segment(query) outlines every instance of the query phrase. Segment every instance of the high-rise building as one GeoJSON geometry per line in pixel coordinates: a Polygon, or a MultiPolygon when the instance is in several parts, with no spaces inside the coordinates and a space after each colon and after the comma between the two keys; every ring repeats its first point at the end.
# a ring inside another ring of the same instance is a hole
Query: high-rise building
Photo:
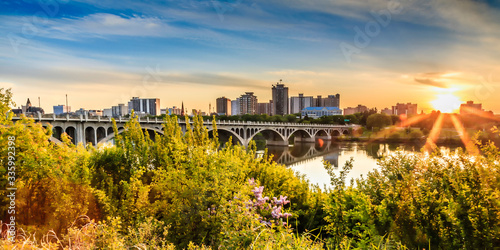
{"type": "Polygon", "coordinates": [[[409,103],[406,104],[402,103],[398,103],[394,106],[392,106],[392,114],[397,115],[415,115],[418,113],[417,104],[413,104],[409,103]]]}
{"type": "Polygon", "coordinates": [[[258,110],[257,114],[263,114],[272,115],[272,100],[266,103],[258,103],[258,110]]]}
{"type": "Polygon", "coordinates": [[[324,100],[321,95],[318,95],[317,98],[313,98],[313,101],[314,107],[322,107],[326,106],[324,104],[324,100]]]}
{"type": "Polygon", "coordinates": [[[157,98],[144,98],[134,97],[129,101],[128,106],[128,111],[130,114],[133,109],[135,113],[139,115],[160,115],[160,100],[157,98]]]}
{"type": "Polygon", "coordinates": [[[328,95],[328,97],[322,99],[323,105],[325,107],[335,107],[339,108],[340,106],[340,94],[335,94],[337,95],[328,95]]]}
{"type": "Polygon", "coordinates": [[[299,96],[295,97],[290,97],[290,113],[292,114],[301,113],[301,112],[304,108],[313,107],[314,107],[314,98],[311,96],[304,96],[303,94],[299,94],[299,96]]]}
{"type": "Polygon", "coordinates": [[[240,115],[240,109],[239,98],[234,99],[236,100],[231,101],[231,115],[240,115]]]}
{"type": "Polygon", "coordinates": [[[288,88],[287,86],[286,88],[284,84],[277,83],[277,85],[272,87],[273,112],[273,114],[278,115],[285,115],[289,114],[288,92],[288,88]]]}
{"type": "Polygon", "coordinates": [[[217,98],[216,101],[216,113],[219,115],[223,115],[230,116],[231,114],[231,105],[232,103],[230,99],[223,96],[224,97],[217,98]]]}
{"type": "Polygon", "coordinates": [[[368,109],[366,106],[362,105],[358,105],[357,107],[352,107],[344,108],[344,115],[351,115],[357,113],[361,113],[369,110],[368,109]]]}
{"type": "Polygon", "coordinates": [[[245,92],[245,94],[240,96],[239,100],[239,104],[240,108],[239,109],[239,113],[243,115],[246,114],[256,114],[257,112],[257,98],[258,97],[254,96],[254,92],[245,92]]]}

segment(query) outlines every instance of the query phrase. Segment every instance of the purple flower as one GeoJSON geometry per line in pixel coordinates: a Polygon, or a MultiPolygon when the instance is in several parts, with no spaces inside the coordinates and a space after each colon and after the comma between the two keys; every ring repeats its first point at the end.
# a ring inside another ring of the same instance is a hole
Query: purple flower
{"type": "Polygon", "coordinates": [[[264,205],[266,202],[267,201],[269,200],[269,197],[266,196],[266,197],[257,198],[257,201],[255,205],[260,206],[264,205]]]}
{"type": "Polygon", "coordinates": [[[255,181],[255,180],[253,177],[248,180],[250,185],[252,185],[252,186],[256,184],[255,181]]]}
{"type": "Polygon", "coordinates": [[[260,198],[262,198],[262,194],[263,192],[264,186],[259,186],[261,187],[255,187],[252,191],[257,199],[260,198]]]}
{"type": "Polygon", "coordinates": [[[274,206],[272,211],[271,212],[272,217],[278,219],[280,218],[282,214],[281,213],[281,206],[274,206]]]}
{"type": "Polygon", "coordinates": [[[284,198],[281,194],[279,199],[278,199],[275,197],[273,197],[273,200],[276,205],[285,205],[291,202],[287,200],[287,196],[284,196],[284,198]]]}

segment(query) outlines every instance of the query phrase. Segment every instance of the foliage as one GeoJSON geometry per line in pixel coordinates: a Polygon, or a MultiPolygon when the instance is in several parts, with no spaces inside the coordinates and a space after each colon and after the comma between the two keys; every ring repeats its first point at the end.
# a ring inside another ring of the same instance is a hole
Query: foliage
{"type": "Polygon", "coordinates": [[[371,115],[367,117],[366,124],[367,129],[378,128],[378,129],[383,128],[392,125],[392,118],[389,116],[385,114],[381,114],[375,113],[377,114],[371,114],[371,115]]]}
{"type": "Polygon", "coordinates": [[[421,139],[424,135],[422,131],[420,130],[411,130],[411,131],[408,135],[409,138],[412,139],[421,139]]]}
{"type": "Polygon", "coordinates": [[[15,166],[9,168],[15,172],[14,188],[17,188],[16,195],[16,223],[20,225],[37,225],[39,231],[53,230],[57,233],[63,232],[79,214],[88,214],[98,218],[99,212],[96,206],[96,202],[89,185],[90,179],[90,172],[86,164],[89,154],[93,149],[86,150],[83,146],[73,146],[67,137],[63,135],[63,143],[59,145],[49,141],[51,134],[51,128],[45,129],[39,124],[22,116],[22,119],[14,124],[0,127],[0,160],[1,164],[0,169],[1,196],[0,211],[3,216],[7,217],[8,202],[5,189],[12,186],[7,180],[8,144],[7,137],[14,137],[15,166]]]}
{"type": "Polygon", "coordinates": [[[351,167],[349,162],[339,178],[332,174],[332,183],[335,187],[325,208],[328,215],[326,219],[330,224],[328,228],[333,245],[339,244],[344,237],[351,239],[351,244],[356,247],[365,248],[383,236],[389,235],[389,245],[399,242],[412,249],[429,247],[433,249],[491,249],[500,244],[500,204],[499,200],[500,154],[497,148],[492,144],[481,145],[485,156],[471,156],[460,151],[450,155],[444,155],[438,152],[423,157],[419,154],[405,153],[401,151],[380,160],[380,169],[369,173],[366,179],[358,179],[355,186],[345,186],[345,174],[351,167]]]}

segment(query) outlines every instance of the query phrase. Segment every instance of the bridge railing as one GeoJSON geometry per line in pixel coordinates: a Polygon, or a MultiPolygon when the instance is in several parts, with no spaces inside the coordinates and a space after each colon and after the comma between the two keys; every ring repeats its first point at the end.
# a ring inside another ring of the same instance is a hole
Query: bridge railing
{"type": "MultiPolygon", "coordinates": [[[[112,122],[112,117],[91,116],[83,115],[75,115],[63,114],[65,115],[45,114],[43,115],[39,113],[38,114],[29,116],[28,117],[32,118],[36,121],[43,121],[48,122],[52,121],[69,122],[112,122]]],[[[353,125],[355,124],[347,125],[317,124],[296,123],[284,122],[273,122],[251,121],[220,121],[222,120],[216,121],[216,125],[226,125],[241,126],[245,125],[268,126],[282,126],[305,127],[351,127],[355,127],[360,125],[353,125]]],[[[156,124],[165,122],[162,119],[146,117],[138,117],[138,121],[141,123],[156,123],[156,124]]],[[[131,118],[119,117],[115,117],[116,123],[121,123],[128,122],[131,118]]],[[[205,120],[203,125],[212,125],[212,120],[205,120]]],[[[20,116],[14,116],[12,120],[17,120],[21,119],[20,116]]],[[[178,123],[182,124],[186,122],[178,118],[178,123]]],[[[194,121],[189,121],[191,125],[194,121]]]]}

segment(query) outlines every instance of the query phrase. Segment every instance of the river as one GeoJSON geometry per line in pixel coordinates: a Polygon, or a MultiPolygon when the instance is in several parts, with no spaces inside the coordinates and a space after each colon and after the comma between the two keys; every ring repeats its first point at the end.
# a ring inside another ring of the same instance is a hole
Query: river
{"type": "MultiPolygon", "coordinates": [[[[378,168],[377,161],[385,155],[400,148],[410,152],[420,151],[422,144],[379,143],[345,142],[328,142],[321,145],[317,144],[302,144],[298,143],[289,147],[278,147],[268,146],[268,152],[274,156],[273,160],[278,163],[283,164],[304,175],[309,180],[311,184],[316,184],[324,189],[331,186],[330,181],[330,177],[324,167],[323,161],[327,161],[334,166],[335,171],[339,172],[347,160],[354,159],[353,167],[347,176],[348,180],[358,178],[362,175],[365,176],[373,169],[378,168]]],[[[455,150],[458,146],[440,146],[441,150],[447,150],[451,151],[455,150]]]]}

